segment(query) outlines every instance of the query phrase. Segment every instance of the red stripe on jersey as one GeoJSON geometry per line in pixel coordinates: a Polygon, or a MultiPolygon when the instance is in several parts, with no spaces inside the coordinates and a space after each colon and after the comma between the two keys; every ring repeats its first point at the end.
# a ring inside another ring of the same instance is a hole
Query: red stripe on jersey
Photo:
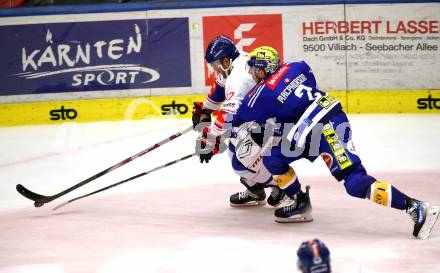
{"type": "Polygon", "coordinates": [[[315,257],[320,255],[318,246],[316,241],[314,240],[310,243],[310,247],[312,254],[313,252],[313,256],[315,257]]]}
{"type": "Polygon", "coordinates": [[[231,110],[227,109],[221,109],[222,112],[226,112],[234,115],[236,114],[236,111],[231,110]]]}
{"type": "Polygon", "coordinates": [[[211,86],[210,92],[209,92],[208,96],[210,96],[214,93],[216,89],[216,85],[217,85],[215,81],[211,86]]]}
{"type": "Polygon", "coordinates": [[[217,105],[221,103],[222,102],[218,102],[214,101],[208,97],[207,96],[206,100],[215,105],[217,105]]]}
{"type": "Polygon", "coordinates": [[[214,126],[215,126],[220,130],[224,129],[223,128],[226,117],[226,113],[227,114],[225,111],[221,110],[222,111],[219,111],[216,121],[214,122],[214,126]]]}

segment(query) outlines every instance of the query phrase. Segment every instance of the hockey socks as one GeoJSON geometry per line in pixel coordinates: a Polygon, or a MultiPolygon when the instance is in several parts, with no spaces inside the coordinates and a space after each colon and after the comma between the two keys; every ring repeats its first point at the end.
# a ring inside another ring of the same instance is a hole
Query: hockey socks
{"type": "Polygon", "coordinates": [[[382,181],[376,181],[372,183],[367,193],[367,197],[375,203],[386,206],[398,209],[403,210],[407,208],[406,204],[407,196],[406,196],[392,185],[382,181]]]}

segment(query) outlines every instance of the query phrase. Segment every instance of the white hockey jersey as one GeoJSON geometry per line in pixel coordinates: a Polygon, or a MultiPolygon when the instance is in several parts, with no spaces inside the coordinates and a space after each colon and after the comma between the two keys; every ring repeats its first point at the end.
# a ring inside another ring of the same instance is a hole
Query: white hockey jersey
{"type": "Polygon", "coordinates": [[[231,115],[234,115],[241,104],[241,102],[246,94],[254,87],[256,83],[246,69],[247,56],[247,52],[240,51],[240,55],[232,62],[232,69],[229,76],[225,79],[220,75],[217,76],[216,85],[208,96],[205,102],[205,107],[212,110],[219,110],[217,118],[213,124],[211,125],[210,132],[215,135],[222,135],[226,130],[223,128],[224,122],[232,120],[231,115]],[[223,91],[225,94],[214,94],[223,91]],[[224,89],[216,87],[222,87],[224,83],[224,89]],[[223,100],[223,104],[221,106],[221,101],[218,100],[223,100]]]}

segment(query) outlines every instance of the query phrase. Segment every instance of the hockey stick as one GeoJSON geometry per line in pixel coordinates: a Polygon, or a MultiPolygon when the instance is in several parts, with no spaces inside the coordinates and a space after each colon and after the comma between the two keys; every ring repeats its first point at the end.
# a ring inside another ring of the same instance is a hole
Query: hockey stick
{"type": "Polygon", "coordinates": [[[154,168],[150,170],[136,175],[116,183],[110,185],[90,193],[74,198],[55,207],[51,210],[56,210],[68,204],[78,200],[95,194],[106,190],[117,186],[143,176],[161,169],[170,166],[174,164],[192,157],[192,156],[197,155],[197,153],[193,153],[165,164],[154,168]]]}
{"type": "Polygon", "coordinates": [[[46,196],[35,193],[29,190],[20,184],[16,184],[16,189],[20,194],[29,199],[35,202],[34,205],[36,207],[40,207],[47,203],[48,203],[76,189],[104,175],[132,161],[159,147],[172,140],[194,129],[192,125],[184,130],[170,136],[163,140],[140,152],[132,156],[127,158],[120,162],[92,176],[65,190],[57,194],[50,196],[46,196]]]}

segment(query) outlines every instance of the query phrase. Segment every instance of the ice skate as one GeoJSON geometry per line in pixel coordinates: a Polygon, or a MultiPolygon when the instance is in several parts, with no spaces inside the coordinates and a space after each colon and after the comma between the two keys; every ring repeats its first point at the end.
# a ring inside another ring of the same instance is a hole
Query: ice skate
{"type": "Polygon", "coordinates": [[[275,221],[280,223],[303,222],[309,222],[314,220],[311,214],[312,210],[309,194],[309,186],[306,186],[306,191],[305,193],[301,191],[296,194],[287,205],[275,210],[275,221]]]}
{"type": "Polygon", "coordinates": [[[267,199],[267,202],[270,206],[275,207],[279,206],[284,200],[288,199],[287,195],[285,193],[282,189],[277,186],[270,186],[272,190],[272,191],[270,195],[267,199]]]}
{"type": "Polygon", "coordinates": [[[242,178],[241,177],[240,182],[248,189],[245,191],[236,193],[230,196],[230,206],[233,207],[240,207],[259,206],[267,204],[265,200],[266,196],[263,186],[259,184],[255,184],[254,186],[250,186],[246,184],[246,179],[242,178]]]}
{"type": "Polygon", "coordinates": [[[428,203],[412,199],[412,203],[410,207],[406,210],[409,215],[414,223],[413,236],[423,240],[429,237],[435,224],[438,219],[440,210],[440,206],[432,206],[428,203]]]}

